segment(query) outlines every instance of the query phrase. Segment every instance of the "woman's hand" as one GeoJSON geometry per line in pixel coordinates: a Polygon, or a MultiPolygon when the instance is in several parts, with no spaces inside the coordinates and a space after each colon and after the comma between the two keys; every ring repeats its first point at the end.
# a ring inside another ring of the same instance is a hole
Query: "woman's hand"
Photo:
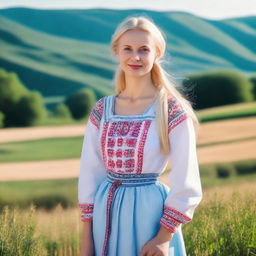
{"type": "Polygon", "coordinates": [[[164,241],[166,242],[161,241],[157,236],[147,242],[143,247],[140,253],[140,256],[168,256],[168,253],[169,241],[164,241]]]}
{"type": "Polygon", "coordinates": [[[168,254],[168,250],[170,241],[172,238],[174,234],[161,225],[160,224],[160,228],[157,234],[154,238],[150,240],[145,244],[141,250],[140,255],[141,256],[167,256],[168,254]]]}

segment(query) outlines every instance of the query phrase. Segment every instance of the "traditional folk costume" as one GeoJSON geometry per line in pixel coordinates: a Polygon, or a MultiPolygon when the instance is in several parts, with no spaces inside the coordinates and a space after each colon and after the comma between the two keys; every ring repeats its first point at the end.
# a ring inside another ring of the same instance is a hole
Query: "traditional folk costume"
{"type": "Polygon", "coordinates": [[[169,244],[169,256],[184,256],[186,253],[181,226],[191,221],[195,210],[202,198],[202,190],[197,157],[194,129],[192,118],[188,116],[174,97],[168,98],[168,130],[171,149],[169,155],[160,154],[160,143],[156,123],[156,99],[142,115],[120,115],[114,114],[116,95],[104,96],[96,102],[90,114],[86,127],[82,149],[78,185],[78,198],[82,221],[92,221],[92,229],[96,256],[139,256],[141,250],[145,243],[155,237],[161,225],[174,234],[169,244]],[[172,167],[168,177],[171,186],[170,188],[157,179],[163,172],[169,160],[172,167]]]}

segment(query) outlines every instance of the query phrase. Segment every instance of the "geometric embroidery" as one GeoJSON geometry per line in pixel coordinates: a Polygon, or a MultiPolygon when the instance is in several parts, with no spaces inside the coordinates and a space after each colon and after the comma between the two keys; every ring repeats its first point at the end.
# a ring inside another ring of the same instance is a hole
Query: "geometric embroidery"
{"type": "Polygon", "coordinates": [[[161,224],[173,233],[175,233],[180,225],[181,223],[185,223],[185,224],[191,221],[192,219],[185,215],[181,212],[171,207],[164,205],[164,208],[162,217],[160,221],[160,225],[161,224]]]}
{"type": "Polygon", "coordinates": [[[180,123],[189,117],[188,116],[188,115],[182,107],[178,102],[176,98],[172,97],[170,98],[168,98],[168,133],[169,135],[170,131],[180,123]]]}
{"type": "Polygon", "coordinates": [[[145,146],[146,139],[151,122],[151,120],[142,120],[138,121],[120,121],[104,122],[102,135],[101,140],[101,147],[105,166],[108,171],[119,173],[141,173],[143,164],[144,144],[145,146]]]}
{"type": "Polygon", "coordinates": [[[93,212],[94,204],[79,204],[79,206],[81,213],[80,217],[83,222],[90,221],[92,220],[93,216],[93,212]]]}
{"type": "Polygon", "coordinates": [[[89,120],[99,129],[100,123],[100,121],[102,117],[103,113],[104,99],[106,97],[103,97],[101,98],[97,101],[95,105],[91,111],[89,116],[89,120]]]}

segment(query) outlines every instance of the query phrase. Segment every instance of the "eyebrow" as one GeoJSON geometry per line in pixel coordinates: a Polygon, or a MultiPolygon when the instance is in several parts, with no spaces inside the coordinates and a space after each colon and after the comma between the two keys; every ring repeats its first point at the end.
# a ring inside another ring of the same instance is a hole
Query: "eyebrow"
{"type": "MultiPolygon", "coordinates": [[[[150,47],[148,45],[144,45],[139,48],[145,47],[149,47],[148,48],[150,47]]],[[[132,47],[129,45],[124,45],[122,46],[127,46],[132,47]]]]}

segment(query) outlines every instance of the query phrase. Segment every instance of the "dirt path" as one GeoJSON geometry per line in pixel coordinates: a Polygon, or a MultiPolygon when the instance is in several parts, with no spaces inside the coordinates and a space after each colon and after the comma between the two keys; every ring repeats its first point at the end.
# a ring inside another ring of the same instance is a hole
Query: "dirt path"
{"type": "MultiPolygon", "coordinates": [[[[228,120],[224,120],[206,123],[202,123],[201,126],[198,139],[199,144],[203,143],[207,143],[223,141],[246,138],[251,137],[256,137],[256,117],[252,117],[248,118],[241,118],[228,120]]],[[[57,126],[20,128],[16,128],[0,129],[0,143],[29,140],[48,138],[65,137],[80,136],[84,135],[85,125],[67,125],[63,126],[57,126]]]]}
{"type": "Polygon", "coordinates": [[[225,144],[222,144],[211,146],[204,147],[197,149],[199,162],[203,164],[206,163],[223,162],[227,162],[241,160],[251,159],[256,158],[256,139],[252,140],[245,141],[225,144]]]}
{"type": "MultiPolygon", "coordinates": [[[[29,162],[7,163],[0,163],[0,181],[9,180],[23,180],[46,179],[53,179],[66,178],[77,177],[79,172],[79,159],[67,159],[63,160],[55,160],[45,161],[29,162]]],[[[247,141],[229,144],[206,147],[200,148],[197,150],[198,154],[198,159],[199,163],[226,162],[237,160],[241,160],[251,158],[256,158],[256,140],[250,140],[252,141],[247,141]]]]}
{"type": "Polygon", "coordinates": [[[0,163],[0,181],[13,180],[28,180],[45,179],[49,179],[70,178],[77,177],[79,172],[79,159],[67,159],[63,160],[53,160],[45,161],[14,163],[0,163]]]}
{"type": "Polygon", "coordinates": [[[33,140],[38,139],[52,138],[63,137],[68,137],[79,136],[83,135],[85,129],[85,125],[66,125],[64,126],[51,126],[43,127],[45,126],[39,127],[17,128],[12,128],[0,129],[0,143],[19,141],[33,140]]]}
{"type": "MultiPolygon", "coordinates": [[[[5,181],[26,180],[36,180],[53,179],[74,178],[78,177],[79,173],[79,159],[70,159],[66,160],[43,161],[33,162],[13,163],[1,164],[0,181],[5,181]]],[[[169,183],[166,181],[166,175],[160,178],[167,184],[169,183]]]]}
{"type": "MultiPolygon", "coordinates": [[[[13,180],[53,179],[78,177],[79,171],[79,159],[68,159],[64,160],[57,160],[30,162],[8,163],[0,163],[0,181],[13,180]]],[[[224,141],[254,137],[256,136],[256,118],[245,118],[239,119],[225,121],[221,121],[202,124],[198,143],[207,143],[211,142],[224,141]]],[[[207,146],[198,148],[198,159],[199,163],[226,162],[252,158],[256,158],[256,139],[251,139],[238,142],[207,146]]],[[[13,129],[2,129],[0,132],[0,142],[28,140],[43,138],[55,137],[78,136],[83,135],[85,126],[83,125],[71,125],[73,126],[50,127],[41,127],[13,129]]]]}

